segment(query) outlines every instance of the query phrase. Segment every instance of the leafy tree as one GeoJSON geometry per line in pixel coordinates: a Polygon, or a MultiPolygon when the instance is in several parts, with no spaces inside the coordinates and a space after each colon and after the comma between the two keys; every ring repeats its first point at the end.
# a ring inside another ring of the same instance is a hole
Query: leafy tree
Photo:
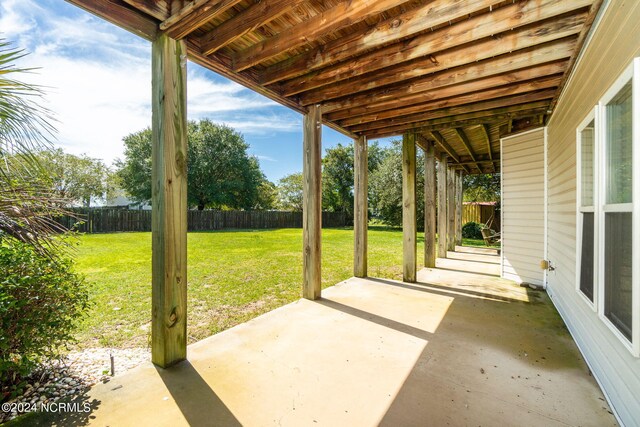
{"type": "Polygon", "coordinates": [[[278,195],[277,188],[275,184],[265,179],[260,184],[258,188],[258,193],[256,206],[254,208],[258,210],[268,210],[273,209],[277,206],[278,195]]]}
{"type": "MultiPolygon", "coordinates": [[[[191,120],[188,124],[187,196],[189,206],[194,206],[201,210],[206,207],[211,208],[252,209],[260,205],[259,196],[259,189],[266,179],[260,169],[258,159],[247,154],[248,146],[240,134],[228,126],[216,124],[206,119],[196,122],[191,120]]],[[[152,145],[150,128],[124,137],[125,149],[125,160],[116,162],[120,179],[124,188],[130,196],[139,202],[149,202],[151,198],[151,157],[152,145]]]]}
{"type": "Polygon", "coordinates": [[[91,158],[85,155],[78,156],[67,153],[60,149],[38,152],[39,161],[46,172],[46,179],[61,196],[72,201],[82,203],[85,207],[89,207],[92,199],[102,199],[106,196],[110,172],[108,168],[101,160],[91,158]]]}
{"type": "Polygon", "coordinates": [[[278,181],[277,188],[277,208],[281,210],[292,211],[303,211],[303,177],[301,172],[298,172],[285,176],[278,181]]]}
{"type": "MultiPolygon", "coordinates": [[[[339,144],[336,146],[326,150],[323,160],[323,209],[328,211],[345,212],[350,219],[353,215],[354,201],[354,175],[353,171],[354,165],[354,144],[345,145],[339,144]]],[[[376,142],[368,145],[368,169],[370,174],[374,172],[382,162],[385,153],[376,142]]]]}
{"type": "MultiPolygon", "coordinates": [[[[370,208],[374,216],[391,226],[400,226],[402,222],[402,142],[396,139],[389,148],[384,149],[380,165],[371,175],[369,181],[370,208]]],[[[418,228],[422,227],[424,215],[424,197],[420,197],[424,191],[424,162],[422,153],[418,149],[416,165],[416,187],[417,221],[418,228]]]]}
{"type": "Polygon", "coordinates": [[[483,202],[500,201],[501,197],[500,184],[501,186],[501,179],[500,174],[479,174],[477,175],[465,175],[463,178],[463,195],[464,201],[473,202],[483,202]]]}
{"type": "Polygon", "coordinates": [[[345,212],[350,218],[353,212],[354,199],[353,195],[354,175],[353,171],[354,159],[354,148],[352,144],[345,146],[340,144],[330,149],[326,150],[324,158],[322,160],[323,168],[322,175],[322,188],[323,210],[339,212],[345,212]]]}

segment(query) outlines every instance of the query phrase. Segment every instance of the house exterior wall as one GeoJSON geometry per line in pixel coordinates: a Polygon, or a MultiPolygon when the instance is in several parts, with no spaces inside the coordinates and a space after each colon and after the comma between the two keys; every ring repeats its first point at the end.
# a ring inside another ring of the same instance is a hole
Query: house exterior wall
{"type": "Polygon", "coordinates": [[[548,291],[587,361],[595,377],[602,387],[619,419],[627,426],[640,425],[640,360],[631,353],[602,321],[596,312],[580,297],[576,288],[576,129],[622,72],[640,52],[640,1],[611,0],[600,20],[558,103],[554,113],[548,125],[548,165],[548,258],[556,268],[548,273],[548,291]]]}
{"type": "Polygon", "coordinates": [[[540,129],[501,139],[502,207],[502,277],[521,283],[525,282],[543,286],[544,273],[540,268],[540,262],[544,257],[544,129],[540,129]]]}

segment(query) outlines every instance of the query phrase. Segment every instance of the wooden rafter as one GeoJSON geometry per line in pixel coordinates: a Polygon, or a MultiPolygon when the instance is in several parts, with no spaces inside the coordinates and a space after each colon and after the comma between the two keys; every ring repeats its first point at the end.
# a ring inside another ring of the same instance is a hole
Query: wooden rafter
{"type": "Polygon", "coordinates": [[[359,125],[349,126],[342,125],[354,132],[366,132],[373,129],[377,129],[400,125],[408,125],[428,120],[477,112],[480,112],[486,115],[491,113],[491,111],[504,109],[519,105],[524,105],[545,100],[550,101],[555,93],[555,89],[548,89],[539,91],[474,103],[466,105],[442,108],[438,108],[433,110],[395,118],[375,121],[359,125]]]}
{"type": "MultiPolygon", "coordinates": [[[[395,108],[394,103],[402,98],[402,105],[407,105],[414,102],[414,96],[418,96],[422,93],[445,87],[463,83],[469,83],[468,90],[473,91],[485,89],[519,81],[533,79],[539,75],[544,76],[563,72],[566,68],[566,60],[570,55],[575,45],[575,39],[565,39],[544,46],[494,58],[470,65],[454,68],[415,79],[404,84],[373,90],[323,103],[323,110],[332,116],[334,112],[362,106],[380,105],[386,102],[387,108],[395,108]]],[[[426,102],[422,99],[416,102],[426,102]]]]}
{"type": "MultiPolygon", "coordinates": [[[[319,102],[323,100],[332,99],[395,83],[407,79],[423,76],[444,69],[472,63],[485,59],[555,40],[575,35],[580,31],[585,14],[565,16],[550,23],[540,23],[521,29],[512,31],[499,37],[486,39],[475,44],[445,51],[435,55],[431,55],[412,61],[389,66],[375,73],[370,73],[351,79],[322,87],[316,90],[303,93],[300,98],[302,104],[307,105],[319,102]]],[[[355,59],[352,64],[354,69],[362,66],[355,59]]],[[[326,81],[326,85],[332,82],[326,81]]]]}
{"type": "Polygon", "coordinates": [[[457,128],[461,142],[451,133],[441,133],[458,152],[446,154],[450,159],[481,170],[493,171],[500,151],[492,151],[488,125],[502,135],[506,132],[543,123],[557,99],[603,0],[418,0],[118,0],[67,0],[149,40],[155,40],[162,34],[174,40],[184,39],[189,59],[303,114],[308,113],[311,106],[320,106],[323,123],[352,138],[392,136],[408,132],[426,132],[457,128]],[[479,125],[480,129],[471,132],[468,127],[479,125]]]}
{"type": "MultiPolygon", "coordinates": [[[[468,113],[463,113],[435,119],[416,122],[394,126],[390,126],[383,128],[402,132],[411,128],[416,129],[441,124],[452,124],[462,120],[467,120],[477,118],[507,115],[512,119],[517,116],[513,113],[532,111],[544,111],[548,106],[549,100],[540,101],[494,109],[468,113]]],[[[456,124],[449,127],[459,127],[456,124]]],[[[367,132],[362,133],[367,134],[367,132]]]]}
{"type": "Polygon", "coordinates": [[[381,13],[390,8],[398,6],[398,0],[361,0],[341,2],[335,6],[287,30],[254,45],[238,53],[233,56],[233,67],[235,71],[241,71],[288,50],[295,48],[309,41],[344,27],[364,20],[371,16],[381,13]]]}
{"type": "MultiPolygon", "coordinates": [[[[486,143],[489,160],[493,160],[493,155],[491,143],[491,136],[490,138],[491,133],[489,128],[487,124],[482,124],[481,127],[482,133],[486,143]]],[[[492,170],[494,173],[496,172],[495,165],[491,162],[492,170]]]]}
{"type": "Polygon", "coordinates": [[[267,1],[265,0],[234,16],[230,19],[224,22],[213,30],[200,38],[201,50],[203,55],[209,55],[221,48],[237,39],[275,19],[307,0],[277,0],[267,1]]]}
{"type": "Polygon", "coordinates": [[[136,10],[131,8],[125,3],[119,0],[67,0],[77,6],[108,21],[113,23],[147,40],[152,41],[156,39],[158,34],[157,23],[146,15],[136,10]]]}
{"type": "MultiPolygon", "coordinates": [[[[446,140],[439,132],[434,130],[430,132],[431,137],[440,150],[446,153],[456,164],[460,164],[460,158],[456,152],[449,144],[446,140]]],[[[461,166],[468,174],[470,170],[465,166],[461,166]]]]}
{"type": "Polygon", "coordinates": [[[469,140],[465,133],[463,128],[458,127],[453,129],[474,162],[476,167],[480,173],[484,173],[478,162],[478,160],[469,140]]]}
{"type": "Polygon", "coordinates": [[[341,38],[317,48],[271,66],[259,74],[259,81],[263,84],[271,84],[275,82],[296,77],[322,67],[357,56],[363,52],[373,48],[389,44],[456,19],[490,7],[496,0],[469,0],[454,2],[447,0],[436,0],[383,21],[359,31],[354,32],[347,39],[341,38]]]}
{"type": "MultiPolygon", "coordinates": [[[[436,130],[438,131],[455,127],[468,127],[488,123],[504,122],[512,118],[535,116],[542,114],[546,111],[546,106],[526,110],[521,110],[515,109],[514,111],[498,113],[494,111],[467,114],[455,117],[450,117],[417,123],[415,129],[420,132],[430,132],[436,130]]],[[[400,135],[407,129],[407,125],[401,125],[362,133],[370,139],[381,138],[400,135]]]]}
{"type": "Polygon", "coordinates": [[[175,39],[182,39],[205,24],[223,13],[240,2],[242,0],[194,0],[187,4],[182,9],[165,20],[160,25],[160,29],[175,39]]]}
{"type": "Polygon", "coordinates": [[[162,21],[166,19],[170,16],[170,3],[166,0],[122,0],[126,3],[147,14],[152,17],[162,21]]]}
{"type": "Polygon", "coordinates": [[[401,107],[403,100],[399,100],[396,108],[385,109],[380,111],[375,110],[369,113],[358,116],[354,110],[350,111],[348,115],[338,114],[330,118],[337,121],[345,127],[388,119],[396,119],[406,115],[406,120],[411,120],[414,114],[423,114],[434,111],[467,104],[478,103],[477,105],[499,98],[510,97],[544,89],[553,89],[553,94],[561,78],[558,74],[540,80],[529,80],[485,90],[473,92],[465,84],[450,89],[456,89],[455,95],[450,92],[451,96],[442,97],[438,96],[426,97],[424,98],[436,100],[420,103],[415,101],[408,103],[409,107],[401,107]],[[339,119],[345,117],[344,121],[339,119]]]}
{"type": "MultiPolygon", "coordinates": [[[[439,52],[466,44],[472,41],[502,33],[531,24],[550,27],[549,23],[539,21],[589,5],[590,0],[571,1],[545,0],[533,0],[528,2],[519,2],[499,9],[492,13],[480,15],[457,23],[434,32],[430,32],[401,43],[384,47],[355,59],[327,67],[316,73],[306,74],[285,83],[280,88],[285,96],[288,96],[307,91],[346,79],[369,73],[384,68],[427,56],[437,57],[439,52]]],[[[496,49],[495,41],[477,49],[496,49]]],[[[446,64],[446,60],[438,57],[437,62],[446,64]]],[[[457,59],[464,61],[464,57],[457,59]]]]}

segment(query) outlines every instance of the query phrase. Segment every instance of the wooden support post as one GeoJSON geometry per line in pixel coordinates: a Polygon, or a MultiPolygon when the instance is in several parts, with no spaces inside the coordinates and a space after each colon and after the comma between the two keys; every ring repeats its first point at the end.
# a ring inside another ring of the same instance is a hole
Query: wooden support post
{"type": "Polygon", "coordinates": [[[403,191],[403,281],[408,282],[415,282],[417,269],[416,262],[417,251],[416,242],[416,233],[417,229],[416,214],[416,136],[413,132],[404,134],[403,139],[402,185],[403,191]]]}
{"type": "Polygon", "coordinates": [[[447,229],[448,225],[447,220],[447,167],[447,156],[443,154],[438,164],[437,174],[438,198],[438,222],[437,226],[438,236],[438,252],[437,256],[440,258],[447,258],[447,229]]]}
{"type": "Polygon", "coordinates": [[[424,252],[424,261],[425,267],[430,268],[435,267],[436,259],[436,173],[435,150],[433,142],[429,141],[426,146],[424,158],[424,252]]]}
{"type": "Polygon", "coordinates": [[[161,367],[167,367],[186,358],[187,282],[187,123],[186,100],[186,46],[184,42],[172,39],[162,34],[153,42],[152,49],[152,276],[152,362],[161,367]]]}
{"type": "Polygon", "coordinates": [[[455,214],[456,205],[455,180],[456,172],[454,168],[449,168],[447,171],[447,226],[448,224],[447,233],[447,251],[455,251],[455,222],[456,212],[455,214]]]}
{"type": "Polygon", "coordinates": [[[462,186],[463,178],[463,171],[458,171],[456,178],[456,241],[456,245],[462,245],[462,221],[463,199],[463,184],[462,186]]]}
{"type": "Polygon", "coordinates": [[[312,300],[320,298],[321,294],[321,224],[322,214],[321,169],[321,105],[312,105],[304,117],[303,168],[303,297],[312,300]]]}
{"type": "Polygon", "coordinates": [[[359,277],[367,277],[367,250],[368,208],[368,147],[366,138],[361,136],[354,141],[354,276],[359,277]]]}

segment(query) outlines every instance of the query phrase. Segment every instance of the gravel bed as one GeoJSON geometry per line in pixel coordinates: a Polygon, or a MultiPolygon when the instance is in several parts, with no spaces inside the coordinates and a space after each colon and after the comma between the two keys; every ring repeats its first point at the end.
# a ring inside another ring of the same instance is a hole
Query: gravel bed
{"type": "MultiPolygon", "coordinates": [[[[143,363],[150,361],[150,350],[140,348],[122,349],[93,348],[80,351],[73,351],[61,360],[52,362],[44,366],[36,373],[32,375],[22,395],[8,402],[12,408],[23,406],[27,404],[31,406],[46,403],[52,403],[64,398],[71,398],[83,394],[91,387],[99,382],[107,382],[112,378],[111,371],[111,355],[114,360],[114,374],[119,375],[143,363]]],[[[9,412],[0,411],[0,424],[14,418],[21,414],[17,411],[9,412]]]]}

